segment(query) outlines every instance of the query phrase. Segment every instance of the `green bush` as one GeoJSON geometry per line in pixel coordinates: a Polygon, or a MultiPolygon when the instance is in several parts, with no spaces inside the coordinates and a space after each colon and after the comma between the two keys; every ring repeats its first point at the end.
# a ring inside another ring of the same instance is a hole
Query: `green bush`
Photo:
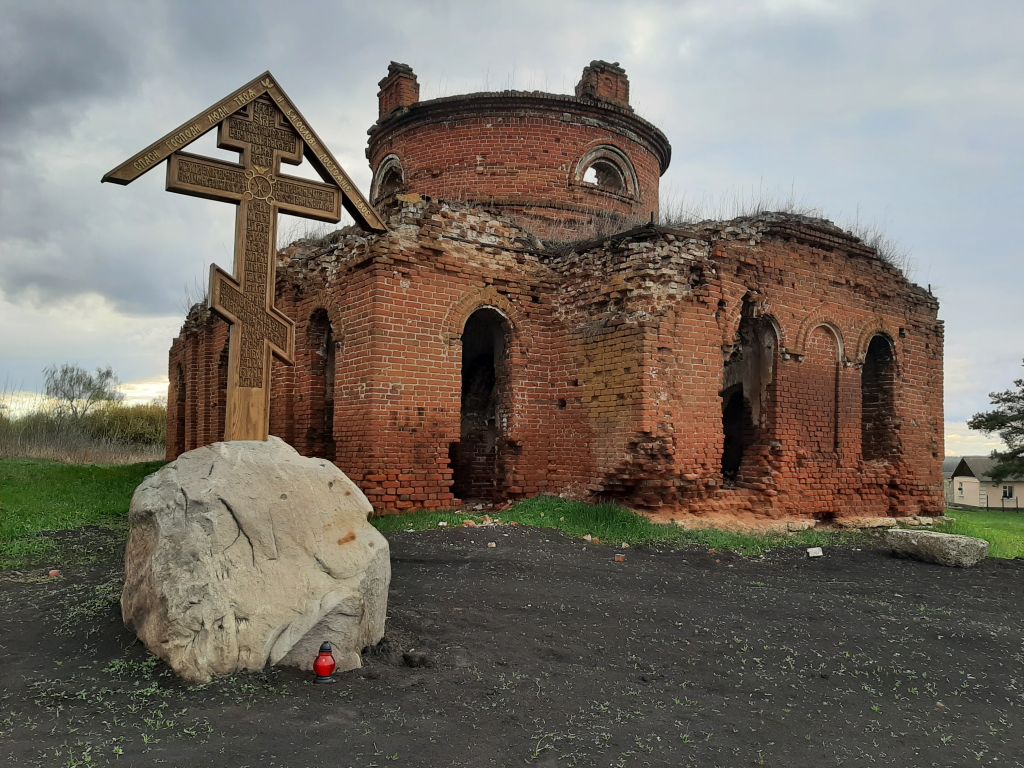
{"type": "Polygon", "coordinates": [[[142,445],[161,444],[165,441],[167,412],[165,406],[156,404],[126,406],[121,404],[113,404],[89,413],[81,421],[82,428],[94,437],[131,445],[142,445]]]}
{"type": "Polygon", "coordinates": [[[0,457],[39,458],[74,463],[129,463],[159,458],[163,453],[166,424],[166,407],[157,404],[128,406],[112,403],[77,418],[41,408],[17,417],[0,412],[0,457]]]}

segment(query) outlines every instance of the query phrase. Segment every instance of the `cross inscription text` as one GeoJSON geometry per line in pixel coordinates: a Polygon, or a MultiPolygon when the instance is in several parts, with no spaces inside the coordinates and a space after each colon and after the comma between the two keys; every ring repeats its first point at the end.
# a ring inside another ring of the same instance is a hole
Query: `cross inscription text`
{"type": "Polygon", "coordinates": [[[341,209],[341,191],[326,184],[279,174],[281,162],[301,163],[303,151],[302,140],[286,121],[277,106],[265,97],[249,103],[246,114],[235,114],[219,125],[218,147],[241,152],[239,165],[177,151],[171,155],[167,173],[167,190],[238,204],[234,258],[234,277],[215,266],[211,269],[209,306],[231,324],[228,366],[228,389],[225,440],[262,440],[267,438],[271,357],[273,353],[290,363],[294,352],[294,323],[274,307],[277,213],[282,212],[329,221],[338,221],[341,209]]]}

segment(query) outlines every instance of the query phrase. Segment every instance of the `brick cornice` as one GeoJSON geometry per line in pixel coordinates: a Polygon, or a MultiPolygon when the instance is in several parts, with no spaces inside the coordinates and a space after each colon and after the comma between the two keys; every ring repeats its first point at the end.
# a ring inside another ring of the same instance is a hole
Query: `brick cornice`
{"type": "Polygon", "coordinates": [[[453,119],[498,115],[520,112],[545,113],[553,120],[597,124],[647,147],[658,160],[661,173],[665,172],[671,160],[671,145],[664,133],[651,123],[632,112],[604,101],[561,94],[521,91],[501,91],[466,94],[426,100],[395,111],[375,124],[368,130],[369,138],[367,156],[372,157],[378,144],[387,138],[403,132],[411,127],[449,121],[453,119]]]}

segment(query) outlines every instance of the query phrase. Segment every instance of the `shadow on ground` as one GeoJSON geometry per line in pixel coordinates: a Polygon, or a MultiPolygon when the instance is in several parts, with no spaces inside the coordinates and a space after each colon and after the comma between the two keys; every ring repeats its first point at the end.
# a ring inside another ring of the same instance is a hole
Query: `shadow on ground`
{"type": "Polygon", "coordinates": [[[968,571],[897,560],[876,549],[831,549],[822,560],[806,560],[801,551],[783,551],[758,559],[685,551],[626,550],[626,563],[614,564],[613,552],[549,531],[504,527],[391,535],[393,575],[387,639],[365,655],[364,669],[343,675],[335,686],[312,686],[307,676],[286,669],[233,677],[202,687],[183,687],[122,628],[116,604],[120,589],[119,533],[94,530],[65,535],[94,562],[67,568],[62,580],[47,580],[38,573],[0,573],[0,761],[3,765],[376,766],[907,766],[1024,765],[1024,563],[990,561],[968,571]]]}

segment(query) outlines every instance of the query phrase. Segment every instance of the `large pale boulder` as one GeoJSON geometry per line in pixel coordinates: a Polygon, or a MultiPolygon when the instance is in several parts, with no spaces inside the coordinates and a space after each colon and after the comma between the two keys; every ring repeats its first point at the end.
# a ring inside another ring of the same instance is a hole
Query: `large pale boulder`
{"type": "Polygon", "coordinates": [[[894,529],[887,531],[884,535],[885,542],[895,554],[927,562],[954,567],[967,567],[974,566],[987,556],[989,545],[984,540],[966,536],[919,530],[894,529]]]}
{"type": "Polygon", "coordinates": [[[303,457],[283,441],[273,438],[265,442],[239,441],[219,443],[190,451],[149,477],[138,487],[131,502],[129,535],[125,558],[126,581],[121,600],[123,619],[152,653],[163,659],[185,680],[202,683],[216,676],[281,664],[310,669],[322,641],[331,641],[339,671],[361,666],[360,651],[383,638],[390,573],[389,547],[383,536],[366,521],[372,508],[363,493],[330,461],[303,457]]]}

